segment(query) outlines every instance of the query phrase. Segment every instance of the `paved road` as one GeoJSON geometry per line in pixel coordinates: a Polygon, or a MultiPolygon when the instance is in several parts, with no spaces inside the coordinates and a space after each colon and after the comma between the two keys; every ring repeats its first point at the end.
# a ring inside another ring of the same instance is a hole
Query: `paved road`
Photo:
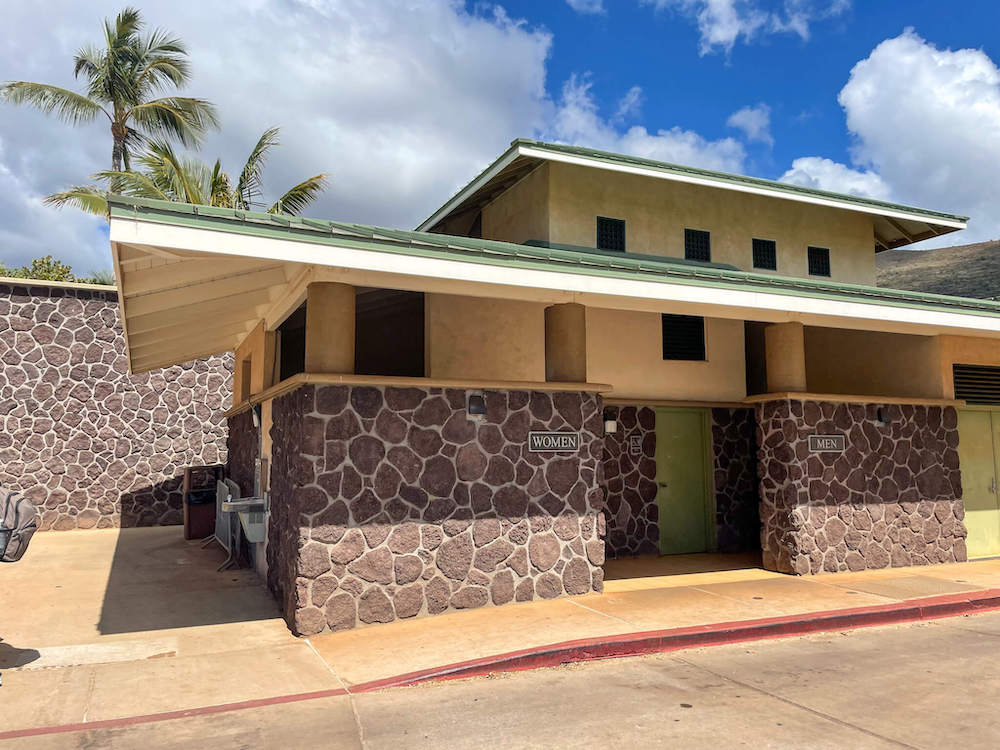
{"type": "Polygon", "coordinates": [[[16,741],[24,748],[366,748],[379,749],[427,748],[680,747],[687,748],[770,747],[793,748],[1000,748],[1000,612],[924,623],[590,663],[484,679],[458,681],[108,730],[48,736],[16,741]]]}

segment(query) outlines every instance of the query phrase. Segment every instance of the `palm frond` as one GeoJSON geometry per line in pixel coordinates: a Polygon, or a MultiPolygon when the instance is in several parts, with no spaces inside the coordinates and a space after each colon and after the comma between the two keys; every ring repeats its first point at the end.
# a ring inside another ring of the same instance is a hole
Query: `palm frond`
{"type": "Polygon", "coordinates": [[[188,82],[190,75],[190,68],[186,58],[187,52],[186,47],[180,39],[168,35],[165,31],[158,29],[140,42],[138,51],[140,68],[137,78],[139,85],[150,90],[159,90],[171,85],[180,89],[188,82]]]}
{"type": "Polygon", "coordinates": [[[79,49],[74,57],[74,77],[78,77],[82,71],[89,79],[96,73],[103,63],[103,56],[102,52],[92,45],[88,45],[79,49]]]}
{"type": "Polygon", "coordinates": [[[107,191],[95,186],[85,185],[78,185],[48,196],[42,201],[46,205],[58,207],[72,206],[91,214],[107,218],[108,212],[107,191]]]}
{"type": "Polygon", "coordinates": [[[129,112],[129,117],[147,136],[175,138],[184,145],[195,146],[200,145],[203,133],[208,129],[219,127],[215,106],[205,100],[187,97],[164,97],[134,105],[129,112]]]}
{"type": "Polygon", "coordinates": [[[219,207],[230,208],[236,207],[233,192],[228,174],[222,170],[221,160],[217,159],[211,171],[209,195],[210,193],[210,205],[219,207]]]}
{"type": "Polygon", "coordinates": [[[108,114],[98,103],[83,95],[66,89],[46,84],[23,81],[15,81],[0,85],[0,99],[15,105],[28,104],[46,114],[54,114],[61,119],[72,124],[92,121],[100,113],[108,114]]]}
{"type": "Polygon", "coordinates": [[[237,183],[235,199],[237,203],[237,208],[249,210],[262,193],[262,173],[270,149],[279,144],[278,135],[280,129],[275,126],[264,131],[252,150],[241,172],[237,183]]]}
{"type": "Polygon", "coordinates": [[[164,200],[177,200],[164,192],[148,175],[134,170],[124,171],[109,171],[96,172],[91,178],[107,182],[111,193],[133,197],[149,198],[164,200]]]}
{"type": "Polygon", "coordinates": [[[319,174],[305,180],[290,189],[268,209],[268,213],[276,214],[297,215],[309,204],[313,202],[326,187],[329,175],[325,174],[319,174]]]}

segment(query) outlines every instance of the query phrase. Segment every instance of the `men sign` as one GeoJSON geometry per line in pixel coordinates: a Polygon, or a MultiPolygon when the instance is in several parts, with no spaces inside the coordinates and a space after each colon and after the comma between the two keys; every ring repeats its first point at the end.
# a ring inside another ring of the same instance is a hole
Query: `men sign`
{"type": "Polygon", "coordinates": [[[528,448],[529,452],[569,453],[578,452],[580,448],[580,434],[576,432],[553,431],[553,432],[533,431],[528,433],[528,448]]]}
{"type": "Polygon", "coordinates": [[[846,448],[846,440],[844,434],[829,434],[827,435],[810,435],[808,439],[809,450],[813,452],[843,452],[846,448]]]}

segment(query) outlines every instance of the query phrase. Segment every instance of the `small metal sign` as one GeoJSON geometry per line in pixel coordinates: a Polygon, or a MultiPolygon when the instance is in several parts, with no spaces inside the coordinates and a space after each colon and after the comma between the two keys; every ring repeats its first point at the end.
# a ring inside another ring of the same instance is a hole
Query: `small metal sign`
{"type": "Polygon", "coordinates": [[[642,436],[638,434],[629,435],[629,451],[630,455],[637,456],[642,454],[642,436]]]}
{"type": "Polygon", "coordinates": [[[810,435],[808,439],[809,450],[813,452],[843,452],[846,448],[846,440],[844,434],[830,434],[828,435],[810,435]]]}
{"type": "Polygon", "coordinates": [[[529,452],[567,453],[578,452],[580,448],[580,434],[576,432],[556,431],[551,432],[533,431],[528,433],[528,448],[529,452]]]}

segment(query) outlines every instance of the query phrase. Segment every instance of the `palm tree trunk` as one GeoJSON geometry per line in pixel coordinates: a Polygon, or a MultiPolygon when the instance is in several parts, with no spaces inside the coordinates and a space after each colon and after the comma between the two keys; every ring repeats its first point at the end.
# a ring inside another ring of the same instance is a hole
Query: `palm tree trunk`
{"type": "Polygon", "coordinates": [[[113,138],[112,159],[112,171],[122,171],[122,164],[127,130],[125,126],[115,122],[111,124],[111,133],[113,138]]]}

